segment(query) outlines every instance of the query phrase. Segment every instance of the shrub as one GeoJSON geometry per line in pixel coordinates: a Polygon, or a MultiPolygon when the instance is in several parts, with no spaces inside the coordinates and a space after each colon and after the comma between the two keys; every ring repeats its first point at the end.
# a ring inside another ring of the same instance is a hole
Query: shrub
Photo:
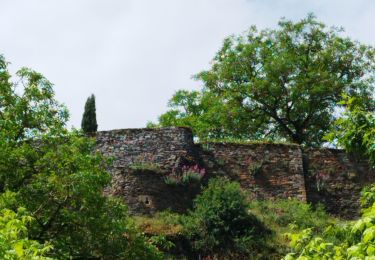
{"type": "Polygon", "coordinates": [[[262,240],[269,232],[255,216],[249,213],[245,195],[241,190],[239,184],[235,182],[230,182],[225,179],[212,179],[209,183],[208,187],[195,199],[194,208],[183,221],[184,231],[187,236],[191,240],[192,246],[195,250],[204,255],[213,255],[218,254],[222,255],[239,254],[248,254],[253,247],[262,244],[262,240]]]}
{"type": "Polygon", "coordinates": [[[24,208],[19,208],[16,212],[9,209],[2,209],[0,212],[0,255],[1,259],[27,259],[42,260],[53,259],[44,256],[53,248],[49,243],[41,244],[37,241],[28,239],[28,232],[27,225],[31,223],[34,219],[28,214],[24,208]]]}
{"type": "Polygon", "coordinates": [[[328,226],[334,223],[336,221],[326,213],[322,205],[318,204],[315,208],[310,204],[294,199],[278,199],[280,200],[269,201],[271,200],[255,201],[251,202],[250,205],[251,211],[269,225],[288,228],[292,225],[294,229],[303,229],[313,227],[317,229],[317,231],[323,231],[328,226]]]}
{"type": "MultiPolygon", "coordinates": [[[[349,222],[344,225],[336,225],[328,227],[321,235],[313,235],[310,228],[296,234],[288,234],[292,251],[283,258],[288,260],[299,259],[374,259],[375,251],[375,186],[373,185],[364,190],[362,194],[362,217],[354,222],[349,222]]],[[[368,156],[370,162],[374,167],[375,163],[375,119],[373,111],[366,106],[363,100],[354,97],[344,96],[344,100],[341,104],[346,105],[347,110],[341,118],[336,121],[331,134],[326,138],[331,141],[336,141],[341,146],[345,148],[347,152],[354,152],[368,156]]]]}
{"type": "Polygon", "coordinates": [[[373,202],[375,187],[370,187],[363,192],[362,199],[363,213],[360,219],[359,219],[354,222],[347,222],[342,225],[331,225],[318,235],[314,235],[311,229],[307,229],[298,233],[290,234],[292,233],[286,234],[290,240],[291,254],[290,252],[284,259],[290,260],[297,259],[374,259],[375,251],[375,203],[373,202]]]}
{"type": "Polygon", "coordinates": [[[135,221],[136,226],[140,228],[143,232],[149,235],[157,235],[164,236],[181,234],[183,228],[180,220],[181,216],[176,213],[173,213],[169,211],[165,211],[163,212],[159,212],[155,214],[155,215],[151,217],[147,216],[138,216],[132,217],[135,221]]]}
{"type": "Polygon", "coordinates": [[[268,251],[263,255],[268,259],[281,259],[281,257],[286,255],[290,250],[289,244],[290,240],[285,235],[285,233],[300,231],[307,228],[312,228],[311,230],[313,234],[318,234],[322,232],[331,225],[337,222],[337,220],[328,215],[320,204],[316,207],[296,199],[279,199],[275,200],[258,200],[250,202],[250,211],[263,223],[274,232],[275,235],[267,240],[269,247],[268,251]],[[269,252],[273,253],[274,258],[269,258],[269,252]]]}

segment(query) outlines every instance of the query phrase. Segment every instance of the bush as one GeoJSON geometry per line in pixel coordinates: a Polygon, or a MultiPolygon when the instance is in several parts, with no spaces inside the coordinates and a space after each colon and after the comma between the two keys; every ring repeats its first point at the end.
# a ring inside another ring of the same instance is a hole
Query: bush
{"type": "MultiPolygon", "coordinates": [[[[344,225],[335,225],[328,227],[325,231],[318,235],[314,235],[311,229],[307,229],[299,233],[293,234],[287,234],[290,240],[290,245],[293,251],[283,258],[288,260],[299,259],[374,259],[375,253],[375,186],[373,185],[364,190],[362,196],[362,214],[361,218],[354,222],[348,222],[344,225]]],[[[336,121],[331,134],[326,138],[331,141],[336,141],[341,146],[345,148],[347,152],[353,152],[368,156],[370,163],[375,167],[375,119],[373,111],[365,105],[364,100],[353,97],[344,96],[343,105],[346,105],[346,111],[342,117],[336,121]]]]}
{"type": "Polygon", "coordinates": [[[290,228],[291,225],[295,229],[299,229],[299,230],[311,227],[315,227],[318,232],[322,230],[336,221],[326,213],[322,205],[318,204],[315,208],[310,204],[294,199],[284,200],[280,199],[272,201],[270,200],[254,201],[250,203],[251,211],[270,226],[277,226],[277,228],[290,228]]]}
{"type": "Polygon", "coordinates": [[[44,256],[53,248],[47,243],[41,244],[37,241],[28,239],[27,234],[28,232],[27,225],[31,223],[34,219],[29,215],[27,213],[24,208],[19,208],[17,212],[7,209],[2,209],[0,212],[0,255],[1,259],[24,259],[43,260],[51,259],[44,256]]]}
{"type": "Polygon", "coordinates": [[[181,217],[179,214],[168,211],[160,212],[155,214],[155,215],[151,217],[147,216],[138,216],[132,217],[135,221],[136,226],[138,226],[145,234],[152,235],[168,236],[169,235],[177,235],[182,233],[181,217]]]}
{"type": "Polygon", "coordinates": [[[290,241],[291,252],[285,256],[285,260],[304,259],[374,259],[375,253],[375,204],[373,200],[375,188],[371,187],[363,193],[362,201],[363,205],[363,213],[361,218],[353,222],[348,222],[341,224],[331,225],[318,235],[313,233],[313,228],[309,228],[297,233],[290,233],[286,234],[290,241]]]}
{"type": "Polygon", "coordinates": [[[206,256],[220,254],[218,255],[248,254],[252,248],[256,247],[263,243],[263,240],[269,232],[259,220],[253,215],[249,213],[245,195],[241,190],[239,184],[235,182],[230,182],[225,179],[212,179],[209,183],[208,187],[195,200],[194,208],[184,220],[184,231],[191,241],[192,247],[200,253],[206,256]]]}

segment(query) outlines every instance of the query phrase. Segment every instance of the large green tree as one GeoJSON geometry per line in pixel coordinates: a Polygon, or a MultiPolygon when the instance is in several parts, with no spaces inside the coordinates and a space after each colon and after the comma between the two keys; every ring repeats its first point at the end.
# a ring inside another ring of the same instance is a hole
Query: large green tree
{"type": "Polygon", "coordinates": [[[364,100],[370,100],[374,83],[375,67],[374,48],[342,36],[338,28],[328,28],[317,20],[312,14],[295,23],[282,18],[277,29],[268,29],[259,31],[253,26],[245,35],[228,37],[213,60],[211,68],[196,75],[196,79],[203,81],[203,89],[199,91],[178,91],[169,103],[171,109],[159,117],[159,126],[183,125],[192,127],[196,135],[202,139],[213,138],[228,138],[257,139],[264,138],[284,140],[306,145],[317,146],[323,142],[322,138],[335,118],[342,94],[360,97],[364,100]]]}
{"type": "Polygon", "coordinates": [[[148,243],[146,238],[137,231],[127,213],[126,206],[115,198],[104,196],[104,189],[110,185],[111,178],[109,173],[105,171],[108,162],[99,154],[94,152],[95,141],[82,136],[78,131],[69,132],[65,127],[68,116],[67,110],[55,100],[52,84],[37,72],[24,68],[18,71],[16,83],[13,83],[4,58],[0,55],[0,220],[7,223],[0,223],[0,247],[6,249],[0,255],[4,255],[14,248],[21,254],[47,255],[59,259],[79,258],[80,259],[158,259],[162,257],[154,246],[148,243]],[[13,231],[8,228],[16,222],[23,221],[23,215],[30,217],[33,221],[17,225],[22,229],[13,231]],[[14,240],[4,238],[7,232],[13,232],[14,240]],[[13,215],[21,209],[25,212],[21,216],[13,215]],[[46,241],[49,245],[45,246],[46,241]]]}
{"type": "Polygon", "coordinates": [[[82,130],[86,133],[93,133],[97,131],[98,126],[96,118],[96,111],[95,96],[92,94],[87,100],[85,104],[81,125],[82,130]]]}

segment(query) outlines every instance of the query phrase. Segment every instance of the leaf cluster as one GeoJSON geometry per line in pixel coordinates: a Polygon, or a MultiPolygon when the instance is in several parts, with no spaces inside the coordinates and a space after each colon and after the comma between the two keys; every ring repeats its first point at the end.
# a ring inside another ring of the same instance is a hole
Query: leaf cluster
{"type": "Polygon", "coordinates": [[[53,248],[49,243],[41,244],[37,241],[28,239],[28,226],[34,219],[28,214],[24,208],[19,208],[16,212],[9,209],[2,209],[0,213],[0,255],[1,259],[29,259],[33,260],[52,259],[45,256],[53,248]]]}
{"type": "Polygon", "coordinates": [[[375,164],[375,102],[373,99],[368,102],[364,102],[364,100],[356,97],[351,97],[344,95],[341,104],[345,105],[346,109],[340,118],[337,119],[330,132],[325,138],[330,141],[335,143],[349,152],[357,154],[367,157],[374,166],[375,164]]]}

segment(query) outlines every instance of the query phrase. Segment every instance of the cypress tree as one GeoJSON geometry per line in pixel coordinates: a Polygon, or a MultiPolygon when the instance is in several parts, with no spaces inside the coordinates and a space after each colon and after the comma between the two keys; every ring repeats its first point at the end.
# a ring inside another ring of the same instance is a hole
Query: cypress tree
{"type": "Polygon", "coordinates": [[[95,96],[92,94],[86,101],[83,115],[81,125],[83,132],[88,133],[92,133],[97,131],[97,126],[98,128],[96,117],[96,115],[95,96]]]}

